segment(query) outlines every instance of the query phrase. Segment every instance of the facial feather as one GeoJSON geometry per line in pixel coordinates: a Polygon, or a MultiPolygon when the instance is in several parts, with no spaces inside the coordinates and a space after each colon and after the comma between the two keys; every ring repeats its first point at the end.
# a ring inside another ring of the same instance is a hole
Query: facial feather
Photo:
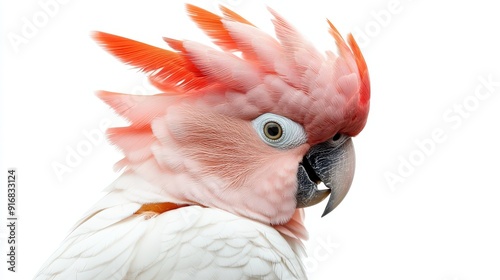
{"type": "Polygon", "coordinates": [[[247,216],[268,223],[282,223],[290,218],[296,207],[294,198],[296,191],[296,175],[298,164],[309,147],[305,144],[293,150],[283,151],[271,147],[262,142],[249,121],[220,114],[185,105],[171,110],[165,117],[153,121],[153,133],[159,141],[153,152],[154,156],[161,167],[176,173],[182,172],[198,181],[204,189],[178,188],[186,200],[201,201],[204,205],[216,207],[247,216]]]}

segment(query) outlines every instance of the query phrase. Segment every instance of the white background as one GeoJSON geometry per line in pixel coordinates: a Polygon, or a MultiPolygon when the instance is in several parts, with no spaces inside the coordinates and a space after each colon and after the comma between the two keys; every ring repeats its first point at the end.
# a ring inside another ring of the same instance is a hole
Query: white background
{"type": "MultiPolygon", "coordinates": [[[[321,49],[334,48],[324,18],[329,18],[344,35],[353,31],[359,40],[369,67],[372,84],[372,105],[367,127],[355,140],[357,155],[357,170],[351,191],[342,204],[329,216],[320,218],[324,204],[307,210],[307,224],[311,237],[307,245],[309,256],[306,262],[311,279],[457,280],[500,279],[500,125],[500,55],[499,14],[495,1],[441,1],[418,0],[306,1],[270,1],[223,0],[190,2],[214,11],[219,3],[230,7],[267,31],[273,32],[266,4],[281,13],[321,49]],[[481,84],[480,79],[499,81],[490,93],[481,84]],[[441,131],[437,140],[424,140],[441,131]],[[390,183],[387,176],[400,179],[390,183]],[[420,149],[417,142],[426,144],[420,149]]],[[[118,175],[112,171],[112,164],[121,158],[118,151],[100,138],[99,124],[109,122],[113,127],[124,123],[92,93],[99,89],[131,93],[154,93],[141,74],[120,63],[97,46],[90,38],[90,30],[103,30],[163,47],[162,36],[184,39],[207,40],[186,17],[182,1],[56,1],[49,15],[40,4],[49,0],[35,1],[1,1],[1,174],[1,217],[6,215],[6,169],[14,166],[18,172],[18,260],[16,273],[7,272],[5,260],[0,266],[2,279],[30,279],[63,239],[70,228],[102,194],[102,190],[118,175]],[[58,178],[52,165],[65,164],[70,151],[86,145],[86,154],[58,178]],[[89,147],[85,133],[94,133],[95,141],[89,147]]],[[[3,261],[6,257],[6,240],[8,233],[2,221],[0,229],[3,261]]]]}

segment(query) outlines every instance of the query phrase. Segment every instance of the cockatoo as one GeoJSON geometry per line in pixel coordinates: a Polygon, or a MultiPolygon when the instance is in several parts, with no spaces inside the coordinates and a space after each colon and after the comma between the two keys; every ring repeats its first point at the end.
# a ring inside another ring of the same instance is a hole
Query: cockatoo
{"type": "Polygon", "coordinates": [[[263,32],[241,16],[225,7],[221,7],[222,16],[188,4],[187,9],[189,16],[213,41],[218,49],[192,41],[163,38],[171,50],[157,47],[122,37],[101,32],[93,33],[95,40],[118,59],[145,72],[153,85],[162,92],[156,95],[138,96],[102,91],[97,96],[130,122],[130,126],[111,128],[108,132],[109,140],[123,151],[124,157],[116,166],[124,171],[108,188],[107,193],[79,222],[37,275],[36,279],[306,279],[306,273],[301,261],[303,250],[301,241],[307,238],[302,208],[316,204],[329,196],[323,216],[330,213],[343,199],[351,185],[355,166],[354,151],[351,137],[357,135],[365,125],[369,109],[370,87],[366,63],[352,35],[345,40],[328,20],[330,33],[336,42],[338,52],[320,53],[284,18],[271,9],[276,38],[263,32]]]}

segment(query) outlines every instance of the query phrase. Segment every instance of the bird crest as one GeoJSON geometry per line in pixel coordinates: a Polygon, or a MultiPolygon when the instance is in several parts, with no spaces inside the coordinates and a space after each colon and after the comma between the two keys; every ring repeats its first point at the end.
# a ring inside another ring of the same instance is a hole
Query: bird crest
{"type": "Polygon", "coordinates": [[[186,4],[188,15],[212,40],[219,50],[196,42],[163,38],[171,49],[164,49],[126,38],[102,32],[94,32],[93,37],[101,46],[125,63],[135,67],[146,73],[152,84],[163,93],[150,96],[134,96],[100,91],[98,96],[131,122],[131,127],[110,130],[112,140],[122,135],[127,137],[129,131],[146,130],[154,118],[165,114],[166,110],[181,99],[198,99],[198,103],[224,114],[250,120],[265,112],[280,114],[304,125],[312,144],[322,142],[333,133],[339,132],[352,136],[357,135],[365,125],[369,109],[370,89],[369,76],[364,58],[352,35],[348,35],[347,43],[331,22],[327,22],[338,49],[338,53],[330,52],[323,54],[318,51],[289,23],[274,10],[269,9],[276,32],[276,38],[260,30],[247,20],[228,8],[221,7],[222,15],[215,14],[193,5],[186,4]]]}

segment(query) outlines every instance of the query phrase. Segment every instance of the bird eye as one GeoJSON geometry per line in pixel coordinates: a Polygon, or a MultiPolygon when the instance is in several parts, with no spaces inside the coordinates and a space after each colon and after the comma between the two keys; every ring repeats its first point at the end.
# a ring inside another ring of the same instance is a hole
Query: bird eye
{"type": "Polygon", "coordinates": [[[282,137],[283,133],[282,127],[276,122],[272,121],[268,122],[264,125],[264,132],[265,136],[269,138],[271,140],[277,140],[282,137]]]}
{"type": "Polygon", "coordinates": [[[252,121],[252,125],[263,142],[273,147],[281,149],[291,149],[307,142],[307,136],[303,127],[299,124],[285,117],[270,113],[266,113],[252,121]]]}

